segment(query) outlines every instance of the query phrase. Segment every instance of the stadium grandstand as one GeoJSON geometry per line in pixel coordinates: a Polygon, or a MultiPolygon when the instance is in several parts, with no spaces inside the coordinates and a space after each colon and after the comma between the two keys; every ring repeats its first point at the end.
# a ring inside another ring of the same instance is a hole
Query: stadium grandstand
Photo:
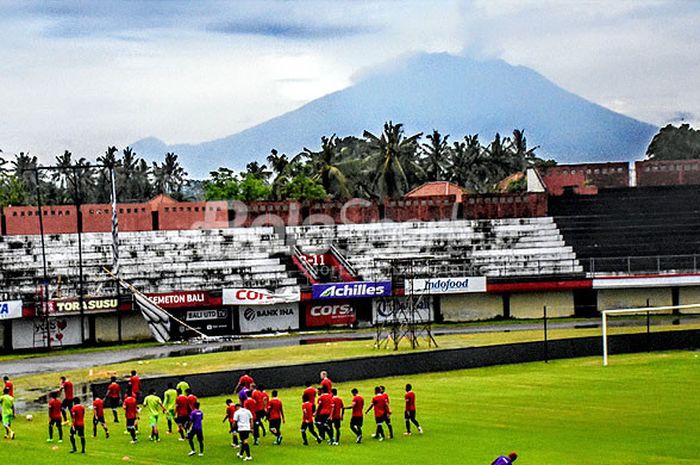
{"type": "MultiPolygon", "coordinates": [[[[425,296],[431,320],[453,322],[501,318],[539,318],[547,305],[551,316],[591,316],[600,310],[645,305],[679,305],[698,302],[700,283],[697,258],[700,252],[699,162],[687,160],[678,162],[636,162],[632,175],[628,163],[561,165],[528,174],[529,192],[480,194],[463,193],[448,185],[416,190],[403,198],[379,202],[357,199],[346,202],[178,202],[163,195],[145,204],[118,204],[119,231],[112,231],[112,205],[12,207],[2,209],[0,246],[0,344],[5,350],[144,339],[152,336],[132,294],[119,287],[105,270],[118,271],[118,276],[182,322],[209,335],[231,335],[324,327],[378,324],[378,299],[405,298],[409,292],[425,296]],[[411,265],[410,278],[404,264],[411,265]]],[[[172,325],[172,339],[188,336],[184,326],[172,325]]]]}

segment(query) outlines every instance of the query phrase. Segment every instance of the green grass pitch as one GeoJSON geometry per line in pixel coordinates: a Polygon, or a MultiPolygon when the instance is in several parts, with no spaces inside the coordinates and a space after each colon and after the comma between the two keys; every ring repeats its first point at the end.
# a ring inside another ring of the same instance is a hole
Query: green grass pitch
{"type": "MultiPolygon", "coordinates": [[[[273,437],[269,433],[258,447],[252,446],[253,463],[277,464],[324,463],[355,464],[487,464],[498,455],[514,450],[521,454],[516,464],[559,465],[700,464],[700,406],[698,386],[700,379],[700,358],[697,352],[673,352],[669,353],[613,356],[610,367],[602,368],[600,357],[505,366],[340,384],[336,385],[347,404],[351,387],[358,387],[365,398],[371,397],[370,390],[376,384],[386,384],[392,402],[395,439],[379,443],[372,440],[373,418],[365,417],[365,442],[357,446],[346,421],[340,447],[312,444],[303,448],[300,437],[300,388],[280,391],[287,415],[282,446],[272,446],[273,437]],[[403,436],[403,385],[411,382],[417,395],[418,418],[425,430],[424,435],[403,436]]],[[[109,439],[88,437],[86,456],[67,454],[70,447],[67,438],[62,445],[47,444],[45,411],[35,412],[33,421],[27,421],[23,411],[16,420],[17,439],[0,442],[0,458],[9,465],[62,464],[142,464],[153,465],[190,463],[229,464],[238,462],[223,423],[224,397],[201,399],[205,416],[205,457],[188,457],[189,446],[165,434],[165,421],[161,418],[161,443],[149,443],[146,421],[141,425],[140,444],[131,445],[123,424],[108,423],[113,436],[109,439]]]]}

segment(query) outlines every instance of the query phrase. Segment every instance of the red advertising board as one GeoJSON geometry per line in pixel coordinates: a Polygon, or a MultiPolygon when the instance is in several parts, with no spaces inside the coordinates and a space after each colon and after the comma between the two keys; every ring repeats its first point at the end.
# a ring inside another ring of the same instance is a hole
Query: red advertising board
{"type": "Polygon", "coordinates": [[[345,326],[354,324],[357,320],[356,310],[350,301],[315,301],[305,304],[305,318],[306,326],[311,327],[336,326],[337,325],[345,326]]]}
{"type": "Polygon", "coordinates": [[[146,294],[149,299],[164,309],[187,308],[216,307],[222,305],[222,297],[212,297],[208,291],[181,291],[177,292],[154,294],[146,294]]]}

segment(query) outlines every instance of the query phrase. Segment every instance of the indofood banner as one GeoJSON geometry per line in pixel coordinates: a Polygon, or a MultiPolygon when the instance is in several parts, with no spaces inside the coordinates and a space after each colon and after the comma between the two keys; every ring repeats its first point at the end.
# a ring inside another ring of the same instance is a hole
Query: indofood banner
{"type": "Polygon", "coordinates": [[[239,306],[239,324],[241,333],[249,333],[267,331],[276,331],[293,330],[299,328],[299,303],[290,303],[287,304],[239,306]]]}
{"type": "Polygon", "coordinates": [[[406,322],[425,323],[434,321],[433,297],[413,298],[413,316],[406,297],[397,297],[390,299],[374,299],[372,303],[372,314],[373,324],[392,322],[406,322]]]}
{"type": "Polygon", "coordinates": [[[245,288],[223,289],[222,301],[224,305],[266,305],[284,303],[300,302],[300,287],[291,287],[272,291],[265,289],[245,288]]]}
{"type": "Polygon", "coordinates": [[[0,320],[9,319],[16,319],[22,317],[22,301],[18,300],[10,301],[0,302],[0,320]]]}
{"type": "Polygon", "coordinates": [[[389,280],[384,282],[343,282],[337,283],[317,284],[312,286],[312,299],[339,299],[354,298],[392,296],[392,284],[389,280]]]}
{"type": "Polygon", "coordinates": [[[456,278],[437,278],[405,280],[405,292],[416,294],[451,294],[474,293],[481,293],[486,292],[486,277],[460,277],[456,278]]]}

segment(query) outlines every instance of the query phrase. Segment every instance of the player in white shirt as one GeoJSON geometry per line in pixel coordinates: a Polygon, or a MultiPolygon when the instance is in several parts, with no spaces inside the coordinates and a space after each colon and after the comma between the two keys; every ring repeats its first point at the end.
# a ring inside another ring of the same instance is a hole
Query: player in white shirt
{"type": "Polygon", "coordinates": [[[249,461],[252,460],[248,439],[253,429],[253,415],[251,411],[238,404],[238,408],[234,414],[234,427],[238,434],[241,441],[241,448],[237,456],[245,461],[249,461]]]}

